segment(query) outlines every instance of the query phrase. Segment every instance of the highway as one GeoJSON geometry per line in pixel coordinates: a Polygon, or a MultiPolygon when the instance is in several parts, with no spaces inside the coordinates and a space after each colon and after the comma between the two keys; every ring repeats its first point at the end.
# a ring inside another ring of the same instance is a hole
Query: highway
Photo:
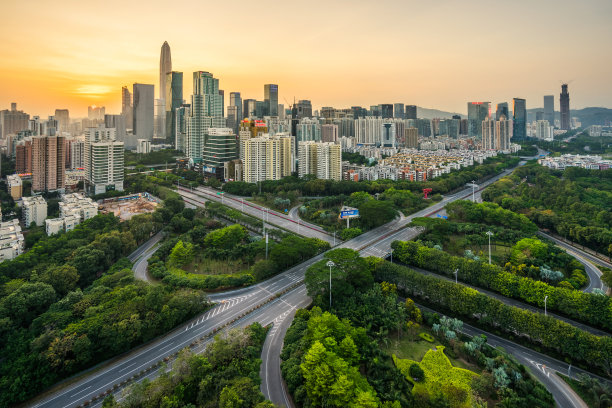
{"type": "Polygon", "coordinates": [[[148,260],[155,252],[157,250],[158,244],[163,237],[163,232],[160,231],[139,247],[134,252],[127,257],[133,264],[132,270],[136,279],[142,280],[148,282],[152,282],[147,272],[148,264],[148,260]]]}
{"type": "MultiPolygon", "coordinates": [[[[69,385],[47,393],[37,401],[31,401],[28,405],[36,407],[56,407],[65,408],[78,406],[85,403],[101,404],[102,398],[94,399],[104,392],[116,393],[129,383],[158,375],[158,363],[167,358],[171,358],[182,348],[192,346],[199,351],[219,328],[226,328],[248,324],[254,320],[264,324],[274,324],[264,347],[262,367],[266,368],[261,387],[263,394],[277,405],[286,405],[287,397],[280,381],[279,355],[282,348],[284,333],[294,311],[310,302],[302,283],[307,267],[324,258],[321,254],[274,277],[253,286],[212,295],[208,298],[217,305],[155,340],[107,362],[84,374],[69,385]]],[[[405,227],[414,218],[428,215],[438,210],[448,203],[471,194],[471,189],[465,189],[408,217],[398,218],[387,224],[365,233],[338,246],[358,250],[363,255],[382,255],[390,250],[390,243],[397,239],[406,239],[419,231],[405,227]]],[[[271,213],[268,223],[280,222],[284,228],[297,232],[298,224],[271,213]]],[[[201,194],[214,200],[216,195],[200,191],[195,194],[181,189],[181,195],[195,199],[201,194]]],[[[306,227],[301,223],[300,230],[301,235],[321,233],[318,227],[306,227]]],[[[538,355],[538,362],[547,366],[552,359],[543,355],[538,355]]],[[[506,171],[481,185],[481,189],[510,172],[506,171]]],[[[243,206],[240,200],[224,200],[234,208],[243,206]]],[[[247,207],[253,211],[250,215],[262,213],[260,208],[247,206],[245,201],[245,213],[247,207]]],[[[322,234],[328,242],[332,238],[326,234],[322,234]]],[[[566,397],[554,395],[561,400],[566,397]]]]}

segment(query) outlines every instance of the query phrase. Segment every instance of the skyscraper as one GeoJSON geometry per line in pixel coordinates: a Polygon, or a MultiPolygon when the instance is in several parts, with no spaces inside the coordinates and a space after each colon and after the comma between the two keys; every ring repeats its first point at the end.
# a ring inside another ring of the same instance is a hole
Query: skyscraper
{"type": "Polygon", "coordinates": [[[167,143],[175,143],[176,135],[176,111],[183,103],[183,73],[181,72],[171,71],[166,76],[165,105],[166,124],[165,135],[167,143]]]}
{"type": "Polygon", "coordinates": [[[237,120],[238,122],[243,119],[243,116],[242,111],[243,113],[242,104],[242,100],[240,92],[230,92],[229,101],[229,106],[236,106],[237,108],[237,120]]]}
{"type": "Polygon", "coordinates": [[[203,160],[204,168],[207,173],[214,174],[217,178],[222,179],[224,171],[224,163],[236,159],[237,155],[236,136],[230,128],[209,128],[207,131],[207,139],[204,147],[203,156],[203,160]]]}
{"type": "Polygon", "coordinates": [[[502,103],[498,103],[497,105],[496,112],[496,120],[500,120],[502,115],[504,115],[506,119],[509,119],[509,114],[508,105],[507,101],[502,103]]]}
{"type": "Polygon", "coordinates": [[[134,143],[125,147],[130,148],[136,148],[135,141],[137,139],[145,139],[151,141],[153,140],[154,130],[154,85],[150,84],[143,84],[135,83],[133,86],[133,125],[134,143]]]}
{"type": "Polygon", "coordinates": [[[394,106],[394,118],[404,119],[405,117],[405,111],[404,104],[402,103],[395,103],[394,106]]]}
{"type": "Polygon", "coordinates": [[[310,174],[314,175],[319,179],[341,180],[341,147],[339,144],[322,142],[316,142],[310,141],[299,144],[299,162],[298,173],[300,177],[310,174]]]}
{"type": "Polygon", "coordinates": [[[414,105],[406,105],[405,108],[405,119],[417,119],[417,107],[414,105]]]}
{"type": "Polygon", "coordinates": [[[300,100],[297,104],[297,118],[299,119],[304,118],[308,118],[312,117],[312,105],[310,100],[300,100]]]}
{"type": "Polygon", "coordinates": [[[122,109],[121,114],[124,118],[124,122],[126,123],[127,128],[132,129],[133,123],[133,114],[132,99],[132,95],[129,90],[127,86],[123,86],[122,89],[122,109]]]}
{"type": "Polygon", "coordinates": [[[57,109],[55,110],[55,114],[54,116],[58,122],[58,132],[68,132],[69,130],[70,121],[69,114],[69,110],[67,109],[57,109]]]}
{"type": "Polygon", "coordinates": [[[65,187],[65,138],[62,136],[57,136],[50,126],[46,135],[36,136],[32,136],[32,190],[37,191],[54,191],[58,190],[63,191],[65,187]]]}
{"type": "Polygon", "coordinates": [[[160,57],[159,80],[159,92],[158,99],[165,99],[166,95],[166,89],[167,74],[171,72],[172,70],[171,53],[169,45],[167,42],[164,42],[161,48],[160,57]]]}
{"type": "Polygon", "coordinates": [[[190,113],[187,123],[187,138],[186,143],[187,155],[193,163],[200,163],[202,160],[207,134],[209,128],[221,128],[225,127],[225,120],[222,115],[222,99],[219,93],[219,80],[213,77],[211,73],[203,71],[197,71],[193,73],[193,92],[190,113]]]}
{"type": "Polygon", "coordinates": [[[265,180],[278,180],[283,177],[291,175],[293,164],[292,137],[287,134],[278,134],[275,136],[264,135],[249,139],[244,142],[243,164],[244,170],[244,181],[252,183],[265,180]]]}
{"type": "Polygon", "coordinates": [[[323,142],[339,143],[338,142],[338,132],[339,128],[338,125],[334,124],[325,124],[321,126],[321,138],[323,142]]]}
{"type": "Polygon", "coordinates": [[[562,130],[570,130],[570,97],[568,91],[568,84],[562,84],[562,91],[560,95],[560,124],[562,130]]]}
{"type": "Polygon", "coordinates": [[[5,138],[10,134],[14,134],[19,131],[28,129],[28,122],[30,118],[29,114],[26,114],[25,112],[17,110],[17,103],[11,103],[11,109],[4,110],[0,111],[0,137],[5,138]]]}
{"type": "Polygon", "coordinates": [[[394,105],[392,104],[382,104],[378,106],[380,106],[381,114],[382,118],[385,119],[393,118],[394,105]]]}
{"type": "Polygon", "coordinates": [[[97,126],[99,127],[86,129],[85,134],[84,159],[85,163],[85,179],[88,190],[94,194],[100,194],[110,190],[123,191],[124,171],[124,143],[116,140],[116,133],[114,128],[107,128],[103,125],[97,126]]]}
{"type": "Polygon", "coordinates": [[[274,84],[264,84],[264,94],[265,112],[266,116],[278,116],[278,85],[274,84]]]}
{"type": "Polygon", "coordinates": [[[513,134],[512,138],[515,140],[522,141],[527,137],[526,128],[527,116],[526,107],[526,103],[525,99],[517,98],[513,98],[513,134]]]}
{"type": "Polygon", "coordinates": [[[482,121],[483,121],[490,116],[490,102],[468,102],[468,136],[473,137],[482,137],[482,121]]]}
{"type": "Polygon", "coordinates": [[[554,95],[545,95],[544,98],[544,115],[543,119],[548,121],[550,125],[550,126],[554,126],[554,95]]]}
{"type": "Polygon", "coordinates": [[[256,103],[257,101],[253,99],[244,99],[243,103],[244,107],[242,112],[243,118],[244,119],[256,118],[256,103]]]}

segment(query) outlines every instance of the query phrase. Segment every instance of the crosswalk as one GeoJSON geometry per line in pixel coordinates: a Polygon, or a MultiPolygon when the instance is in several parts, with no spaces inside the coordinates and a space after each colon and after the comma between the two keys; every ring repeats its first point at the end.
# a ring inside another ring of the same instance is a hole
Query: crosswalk
{"type": "Polygon", "coordinates": [[[250,294],[222,300],[217,305],[211,309],[205,314],[185,327],[185,331],[189,330],[222,313],[230,309],[240,303],[255,295],[255,293],[250,294]]]}
{"type": "Polygon", "coordinates": [[[281,324],[287,317],[295,308],[295,306],[294,306],[290,309],[289,309],[280,315],[275,318],[272,323],[273,325],[272,329],[271,329],[269,334],[272,338],[276,333],[281,324]]]}

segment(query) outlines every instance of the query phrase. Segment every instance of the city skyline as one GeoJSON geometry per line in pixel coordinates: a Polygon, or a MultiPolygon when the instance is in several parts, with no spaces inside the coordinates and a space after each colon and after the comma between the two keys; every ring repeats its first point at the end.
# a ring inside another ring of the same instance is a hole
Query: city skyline
{"type": "MultiPolygon", "coordinates": [[[[325,13],[320,13],[317,0],[308,8],[269,1],[258,5],[258,10],[265,11],[272,24],[236,26],[231,24],[247,6],[239,1],[237,6],[204,5],[188,2],[172,8],[151,6],[152,10],[163,10],[148,17],[147,23],[131,24],[141,6],[114,2],[104,9],[93,12],[87,4],[68,1],[63,6],[70,13],[60,13],[52,20],[42,18],[54,10],[55,6],[40,2],[5,4],[6,14],[12,16],[0,30],[5,39],[3,46],[4,62],[0,70],[0,106],[5,107],[14,101],[29,114],[47,116],[59,108],[69,108],[72,117],[84,117],[88,105],[106,106],[108,112],[120,113],[121,107],[121,87],[137,83],[154,84],[158,95],[160,45],[167,40],[172,50],[173,69],[187,74],[201,70],[211,72],[226,92],[241,92],[244,99],[263,99],[263,85],[273,83],[280,87],[279,103],[293,102],[293,97],[312,100],[315,109],[325,106],[343,107],[389,103],[402,103],[466,114],[466,101],[489,100],[495,103],[518,97],[527,99],[527,108],[542,107],[542,95],[557,94],[562,81],[571,83],[573,109],[594,106],[612,107],[612,86],[606,76],[612,57],[600,51],[606,48],[605,39],[612,37],[612,29],[606,20],[612,10],[610,2],[596,0],[580,5],[567,1],[516,4],[506,9],[496,10],[487,2],[478,0],[465,4],[386,1],[382,4],[339,1],[325,7],[325,13]],[[196,23],[198,15],[205,11],[217,14],[206,30],[220,34],[206,37],[196,23]],[[170,28],[160,30],[167,22],[181,20],[181,31],[170,28]],[[244,38],[257,38],[261,41],[253,45],[244,42],[244,38]],[[507,15],[505,19],[489,18],[502,12],[507,15]],[[572,24],[577,20],[590,21],[588,25],[572,24]],[[589,57],[589,64],[583,64],[581,55],[589,57]],[[339,47],[321,46],[330,41],[339,47]]],[[[191,84],[185,81],[184,100],[191,94],[191,84]]]]}

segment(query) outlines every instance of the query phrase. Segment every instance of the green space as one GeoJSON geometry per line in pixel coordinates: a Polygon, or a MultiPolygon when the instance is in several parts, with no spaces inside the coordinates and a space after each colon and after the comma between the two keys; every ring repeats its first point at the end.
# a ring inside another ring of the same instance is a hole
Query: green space
{"type": "Polygon", "coordinates": [[[562,374],[558,373],[556,374],[569,385],[590,408],[607,408],[612,406],[612,386],[586,374],[579,374],[576,379],[568,377],[562,374]]]}
{"type": "Polygon", "coordinates": [[[176,157],[184,157],[184,154],[176,150],[170,149],[162,149],[157,151],[153,151],[149,153],[138,153],[128,150],[124,150],[124,160],[125,166],[133,166],[142,167],[146,170],[150,170],[145,166],[150,165],[167,164],[171,166],[176,164],[176,157]]]}
{"type": "Polygon", "coordinates": [[[183,349],[168,372],[162,369],[162,374],[153,380],[146,379],[129,387],[125,398],[118,403],[113,396],[106,397],[103,404],[103,408],[123,408],[140,407],[144,408],[199,407],[244,408],[274,408],[273,404],[265,399],[260,390],[260,380],[259,373],[261,361],[260,357],[267,330],[255,323],[244,329],[234,329],[225,334],[216,336],[214,342],[205,349],[201,355],[187,349],[183,349]]]}
{"type": "Polygon", "coordinates": [[[552,170],[534,163],[517,169],[509,176],[503,178],[485,189],[482,194],[483,200],[498,204],[503,208],[520,214],[526,217],[542,229],[549,230],[569,240],[592,249],[608,256],[612,256],[612,170],[590,170],[572,167],[562,171],[552,170]]]}
{"type": "Polygon", "coordinates": [[[11,406],[24,401],[60,381],[165,333],[186,320],[207,309],[209,305],[204,291],[160,285],[152,285],[133,279],[132,265],[125,257],[161,228],[171,228],[172,220],[183,212],[183,202],[171,190],[150,184],[144,180],[142,185],[166,199],[152,214],[137,215],[124,223],[112,215],[98,215],[76,226],[74,230],[51,236],[40,236],[29,251],[12,260],[0,263],[0,387],[0,406],[11,406]]]}
{"type": "Polygon", "coordinates": [[[600,155],[612,153],[612,137],[608,136],[594,137],[590,136],[587,132],[581,132],[568,142],[563,141],[571,135],[569,134],[561,135],[559,138],[553,141],[545,141],[534,139],[532,144],[536,144],[542,149],[553,153],[553,155],[572,154],[596,154],[600,155]]]}
{"type": "Polygon", "coordinates": [[[352,153],[342,151],[342,161],[347,161],[350,163],[360,165],[365,165],[369,167],[373,166],[377,164],[377,160],[373,158],[367,158],[359,153],[352,153]]]}
{"type": "Polygon", "coordinates": [[[529,373],[525,368],[504,352],[489,346],[484,336],[471,338],[460,335],[462,321],[428,313],[424,315],[411,299],[398,303],[398,287],[392,283],[375,283],[376,272],[384,262],[376,258],[361,258],[357,252],[347,249],[338,249],[327,252],[324,259],[307,269],[305,281],[309,295],[313,300],[312,311],[298,310],[285,338],[281,367],[284,379],[298,406],[420,407],[501,406],[524,407],[551,407],[555,405],[551,395],[529,373]],[[450,382],[456,375],[448,369],[451,365],[462,371],[473,370],[475,379],[461,382],[461,387],[450,382]],[[393,353],[399,359],[413,359],[417,366],[406,374],[402,363],[394,364],[393,353]],[[331,310],[329,302],[329,269],[326,263],[331,260],[335,265],[332,269],[332,293],[331,310]],[[446,385],[439,387],[430,387],[424,393],[423,386],[415,378],[428,384],[438,381],[446,385]],[[422,337],[430,337],[432,342],[425,341],[422,337]],[[424,360],[426,370],[420,367],[424,360]]]}

